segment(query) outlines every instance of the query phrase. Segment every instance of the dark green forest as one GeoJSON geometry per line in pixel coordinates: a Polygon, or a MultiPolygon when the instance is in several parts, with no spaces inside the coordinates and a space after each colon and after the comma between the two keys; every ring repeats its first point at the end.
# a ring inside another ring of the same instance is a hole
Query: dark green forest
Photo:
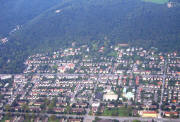
{"type": "Polygon", "coordinates": [[[43,12],[59,3],[61,3],[62,0],[30,0],[32,1],[26,0],[1,0],[0,3],[0,37],[7,36],[10,31],[17,25],[22,25],[26,23],[43,12]]]}
{"type": "MultiPolygon", "coordinates": [[[[144,2],[141,0],[51,0],[55,2],[46,1],[44,4],[41,0],[37,1],[35,0],[30,6],[27,1],[22,3],[20,7],[17,4],[17,8],[8,9],[9,13],[16,13],[13,19],[9,16],[6,15],[6,9],[0,12],[0,16],[5,16],[4,21],[0,20],[3,24],[4,27],[0,29],[0,36],[6,35],[6,34],[14,25],[19,24],[23,25],[22,29],[8,36],[9,40],[6,44],[0,44],[0,73],[20,73],[24,68],[23,61],[30,55],[37,52],[50,51],[70,45],[73,41],[79,44],[90,44],[97,41],[103,43],[108,40],[109,44],[124,43],[128,43],[135,46],[142,46],[146,48],[152,47],[156,47],[163,51],[180,51],[180,4],[175,0],[175,4],[172,8],[168,8],[166,4],[157,4],[148,2],[144,2]],[[58,14],[54,11],[61,10],[58,14]],[[18,11],[22,11],[20,15],[18,15],[18,11]]],[[[10,0],[9,7],[15,4],[10,0]]],[[[8,6],[4,1],[4,5],[8,6]]]]}

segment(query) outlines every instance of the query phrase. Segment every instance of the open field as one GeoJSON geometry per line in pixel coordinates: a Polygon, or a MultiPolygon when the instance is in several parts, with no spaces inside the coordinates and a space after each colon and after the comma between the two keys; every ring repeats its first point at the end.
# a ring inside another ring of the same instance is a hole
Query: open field
{"type": "Polygon", "coordinates": [[[143,0],[143,1],[156,3],[159,4],[163,4],[168,2],[168,0],[143,0]]]}
{"type": "Polygon", "coordinates": [[[122,108],[116,108],[110,109],[106,108],[102,115],[105,116],[115,116],[126,117],[130,115],[132,111],[131,110],[130,108],[120,107],[122,108]]]}

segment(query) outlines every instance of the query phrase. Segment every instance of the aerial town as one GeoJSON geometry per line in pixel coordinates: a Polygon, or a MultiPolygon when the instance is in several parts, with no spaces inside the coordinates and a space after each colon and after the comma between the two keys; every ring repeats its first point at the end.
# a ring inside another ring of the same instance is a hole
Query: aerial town
{"type": "Polygon", "coordinates": [[[141,47],[133,47],[126,44],[120,44],[113,46],[100,46],[94,45],[90,46],[86,45],[77,46],[73,43],[70,47],[57,50],[53,52],[45,53],[39,53],[29,56],[24,63],[26,67],[22,74],[0,74],[0,120],[4,122],[21,122],[25,121],[48,122],[56,121],[67,122],[80,122],[87,121],[101,122],[105,121],[116,122],[121,121],[125,122],[154,121],[167,121],[171,119],[174,121],[180,121],[179,117],[180,107],[180,54],[177,52],[162,53],[156,48],[145,49],[141,47]]]}

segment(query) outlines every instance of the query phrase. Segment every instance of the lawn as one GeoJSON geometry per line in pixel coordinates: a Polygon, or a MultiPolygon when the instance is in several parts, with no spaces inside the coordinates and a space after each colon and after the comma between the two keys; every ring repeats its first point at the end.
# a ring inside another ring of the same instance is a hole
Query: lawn
{"type": "Polygon", "coordinates": [[[151,2],[159,4],[163,4],[168,2],[168,0],[142,0],[146,2],[151,2]]]}
{"type": "Polygon", "coordinates": [[[116,108],[110,109],[106,108],[102,114],[104,116],[114,116],[127,117],[132,113],[132,110],[129,108],[122,107],[120,108],[116,108]]]}

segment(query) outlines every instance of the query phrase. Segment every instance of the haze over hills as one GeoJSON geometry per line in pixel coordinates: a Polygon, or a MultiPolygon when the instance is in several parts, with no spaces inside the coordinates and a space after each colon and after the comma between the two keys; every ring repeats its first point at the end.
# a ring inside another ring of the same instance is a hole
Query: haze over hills
{"type": "Polygon", "coordinates": [[[144,2],[140,0],[50,0],[45,1],[43,0],[34,0],[30,2],[26,0],[9,0],[8,3],[4,2],[0,7],[4,7],[3,11],[0,12],[0,15],[5,17],[0,21],[0,25],[4,28],[0,30],[0,36],[6,35],[15,25],[23,25],[21,29],[8,36],[9,41],[5,44],[1,44],[0,51],[0,73],[17,72],[21,72],[23,69],[23,62],[29,54],[40,51],[56,49],[72,43],[73,42],[89,44],[94,40],[108,41],[112,44],[121,43],[126,43],[148,47],[153,46],[165,51],[174,50],[179,50],[180,41],[180,8],[178,3],[169,9],[165,3],[159,4],[148,2],[144,2]],[[10,15],[14,14],[13,20],[10,15]],[[16,7],[12,7],[15,3],[16,7]]]}

